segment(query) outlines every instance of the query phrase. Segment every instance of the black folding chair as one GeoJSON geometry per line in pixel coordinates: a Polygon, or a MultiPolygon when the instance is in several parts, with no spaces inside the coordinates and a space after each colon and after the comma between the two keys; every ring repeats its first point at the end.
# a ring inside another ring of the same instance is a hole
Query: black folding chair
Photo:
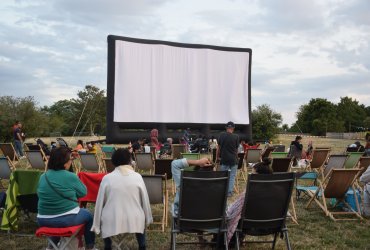
{"type": "Polygon", "coordinates": [[[238,250],[240,245],[245,242],[250,243],[272,243],[272,249],[275,248],[276,241],[278,234],[285,237],[286,245],[289,250],[291,248],[285,223],[295,179],[294,173],[277,173],[268,175],[249,174],[244,205],[243,209],[236,233],[235,242],[236,240],[236,247],[238,250]],[[274,235],[273,240],[269,241],[265,240],[261,241],[243,241],[239,245],[239,239],[241,235],[259,236],[274,235]]]}
{"type": "Polygon", "coordinates": [[[199,237],[200,234],[209,235],[210,233],[217,234],[219,239],[223,236],[225,249],[228,249],[227,244],[226,204],[227,198],[229,178],[229,171],[182,171],[181,178],[178,213],[172,219],[171,242],[171,249],[176,249],[176,244],[217,244],[217,242],[193,241],[187,241],[177,242],[177,234],[183,234],[195,237],[199,237]]]}
{"type": "Polygon", "coordinates": [[[288,172],[291,166],[292,162],[292,158],[288,157],[283,157],[285,158],[273,158],[272,162],[271,167],[273,171],[273,173],[282,172],[288,172]]]}

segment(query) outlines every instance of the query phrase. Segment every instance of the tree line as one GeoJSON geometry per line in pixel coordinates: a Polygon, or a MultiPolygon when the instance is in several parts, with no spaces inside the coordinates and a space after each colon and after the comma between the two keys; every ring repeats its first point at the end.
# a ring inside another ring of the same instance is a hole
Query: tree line
{"type": "MultiPolygon", "coordinates": [[[[11,128],[15,121],[20,121],[24,124],[23,129],[28,137],[36,137],[49,136],[54,133],[57,132],[64,136],[78,135],[82,132],[85,136],[94,134],[105,135],[106,129],[106,104],[107,100],[105,91],[93,85],[87,85],[84,89],[78,92],[76,98],[60,100],[49,106],[39,106],[33,97],[26,97],[0,96],[0,141],[11,141],[12,137],[11,128]]],[[[352,132],[369,130],[370,126],[370,107],[359,103],[358,101],[349,97],[342,97],[338,104],[332,103],[326,99],[318,98],[311,99],[308,103],[301,106],[296,114],[297,120],[290,128],[287,124],[282,124],[282,115],[272,109],[269,105],[265,104],[258,106],[251,111],[252,129],[252,135],[255,140],[267,140],[274,139],[278,133],[283,132],[308,133],[314,135],[325,135],[326,132],[352,132]]]]}

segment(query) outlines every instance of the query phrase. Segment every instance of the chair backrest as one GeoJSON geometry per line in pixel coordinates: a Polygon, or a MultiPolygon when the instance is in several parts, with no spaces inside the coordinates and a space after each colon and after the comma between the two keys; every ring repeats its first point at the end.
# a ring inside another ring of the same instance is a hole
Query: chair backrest
{"type": "MultiPolygon", "coordinates": [[[[10,179],[11,171],[11,165],[9,160],[8,157],[0,157],[0,180],[5,179],[9,180],[10,179]]],[[[0,185],[1,187],[1,183],[0,185]]]]}
{"type": "Polygon", "coordinates": [[[184,158],[192,160],[196,160],[200,159],[200,153],[181,153],[182,158],[184,158]]]}
{"type": "Polygon", "coordinates": [[[361,152],[350,152],[352,153],[348,153],[348,157],[345,163],[345,167],[346,169],[350,169],[356,167],[356,165],[357,165],[360,158],[362,157],[363,153],[361,152]]]}
{"type": "Polygon", "coordinates": [[[156,159],[155,162],[155,175],[165,175],[166,173],[166,178],[168,179],[172,179],[172,175],[171,166],[172,159],[156,159]]]}
{"type": "Polygon", "coordinates": [[[327,160],[329,155],[330,149],[315,149],[313,150],[312,159],[310,165],[311,169],[317,169],[323,167],[327,160]]]}
{"type": "Polygon", "coordinates": [[[273,152],[285,152],[285,145],[274,145],[274,149],[273,152]]]}
{"type": "Polygon", "coordinates": [[[294,173],[276,173],[272,174],[249,174],[248,179],[245,200],[240,223],[239,224],[239,228],[248,234],[253,235],[266,235],[281,231],[282,227],[284,226],[294,184],[295,177],[294,173]]]}
{"type": "Polygon", "coordinates": [[[143,180],[145,184],[149,198],[150,204],[162,204],[164,200],[164,188],[163,181],[165,178],[165,176],[159,175],[142,175],[143,180]]]}
{"type": "Polygon", "coordinates": [[[3,155],[9,157],[10,160],[13,161],[18,161],[18,157],[12,144],[10,143],[0,143],[0,150],[2,151],[3,155]]]}
{"type": "Polygon", "coordinates": [[[97,172],[100,170],[100,166],[95,154],[90,154],[88,153],[84,154],[80,153],[80,158],[81,164],[83,169],[88,171],[97,172]]]}
{"type": "Polygon", "coordinates": [[[273,146],[270,146],[266,147],[262,153],[261,157],[263,158],[261,159],[268,157],[270,157],[271,152],[273,152],[275,148],[273,146]]]}
{"type": "Polygon", "coordinates": [[[31,166],[31,168],[35,169],[42,170],[44,171],[46,168],[46,161],[45,163],[44,157],[41,151],[39,150],[32,151],[30,149],[29,151],[25,151],[25,153],[29,162],[31,166]]]}
{"type": "Polygon", "coordinates": [[[361,176],[367,169],[370,165],[370,156],[368,157],[361,157],[359,160],[358,168],[360,169],[360,173],[359,176],[361,176]]]}
{"type": "Polygon", "coordinates": [[[185,153],[185,145],[183,144],[172,144],[171,147],[172,153],[172,157],[173,159],[177,159],[181,158],[181,153],[185,153]]]}
{"type": "Polygon", "coordinates": [[[292,163],[292,158],[288,157],[284,157],[286,158],[273,158],[271,167],[273,171],[273,173],[280,172],[288,172],[290,167],[292,163]]]}
{"type": "Polygon", "coordinates": [[[271,158],[284,158],[288,157],[288,153],[286,152],[277,152],[273,151],[275,152],[271,152],[271,158]]]}
{"type": "Polygon", "coordinates": [[[324,176],[325,176],[329,173],[331,169],[343,169],[344,167],[345,161],[347,160],[348,156],[349,155],[330,155],[328,161],[328,162],[324,170],[324,176]]]}
{"type": "Polygon", "coordinates": [[[112,162],[111,159],[112,158],[103,158],[103,159],[105,166],[106,172],[108,173],[112,172],[115,168],[115,167],[112,162]]]}
{"type": "Polygon", "coordinates": [[[247,149],[245,155],[245,159],[247,164],[252,163],[256,163],[261,161],[261,153],[262,149],[247,149]]]}
{"type": "Polygon", "coordinates": [[[182,171],[181,174],[180,188],[178,218],[178,224],[179,228],[194,229],[206,230],[207,229],[218,229],[222,228],[225,222],[226,210],[226,206],[229,178],[229,171],[182,171]]]}
{"type": "Polygon", "coordinates": [[[136,167],[140,170],[152,170],[154,167],[154,163],[152,153],[136,153],[135,155],[136,163],[136,167]]]}
{"type": "Polygon", "coordinates": [[[41,150],[41,148],[37,143],[36,145],[32,144],[27,144],[27,146],[28,150],[37,151],[41,150]]]}
{"type": "Polygon", "coordinates": [[[103,153],[106,158],[111,158],[113,154],[116,150],[116,148],[112,145],[103,145],[102,144],[101,149],[103,153]]]}
{"type": "Polygon", "coordinates": [[[341,199],[345,196],[347,191],[353,183],[358,174],[359,170],[357,169],[332,169],[328,176],[326,177],[325,181],[327,181],[327,185],[325,186],[324,191],[325,198],[332,198],[341,199]]]}
{"type": "Polygon", "coordinates": [[[245,155],[245,153],[238,153],[238,165],[237,169],[242,169],[244,161],[245,155]]]}

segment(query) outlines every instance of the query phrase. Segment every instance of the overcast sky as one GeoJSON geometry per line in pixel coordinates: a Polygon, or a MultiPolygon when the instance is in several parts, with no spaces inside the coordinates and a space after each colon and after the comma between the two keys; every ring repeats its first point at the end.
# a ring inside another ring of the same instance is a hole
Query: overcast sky
{"type": "Polygon", "coordinates": [[[56,101],[76,97],[77,92],[89,83],[106,90],[107,35],[111,34],[138,38],[164,40],[179,42],[250,48],[253,50],[252,63],[252,107],[267,103],[274,110],[283,114],[284,123],[290,124],[296,120],[295,114],[300,105],[307,103],[312,98],[325,98],[336,103],[344,96],[349,96],[368,106],[370,105],[370,0],[305,0],[244,0],[100,0],[42,0],[22,1],[0,0],[0,96],[11,95],[19,97],[34,96],[39,105],[50,105],[56,101]]]}

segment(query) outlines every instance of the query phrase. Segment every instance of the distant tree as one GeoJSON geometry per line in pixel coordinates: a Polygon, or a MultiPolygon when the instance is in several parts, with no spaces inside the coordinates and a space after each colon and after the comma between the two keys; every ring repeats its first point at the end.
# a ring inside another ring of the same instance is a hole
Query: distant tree
{"type": "Polygon", "coordinates": [[[281,127],[283,132],[287,132],[289,129],[289,125],[287,124],[283,124],[282,127],[281,127]]]}
{"type": "Polygon", "coordinates": [[[325,99],[319,98],[311,99],[309,103],[301,106],[297,114],[297,118],[296,124],[303,133],[310,133],[316,135],[325,135],[326,132],[343,132],[344,130],[343,122],[337,114],[337,106],[330,102],[325,99]]]}
{"type": "Polygon", "coordinates": [[[364,119],[366,118],[366,109],[364,105],[360,105],[358,101],[355,99],[350,98],[352,97],[341,97],[341,99],[337,106],[337,113],[340,118],[344,123],[345,128],[349,132],[356,131],[363,126],[364,119]]]}
{"type": "Polygon", "coordinates": [[[370,130],[370,116],[366,117],[364,121],[363,120],[364,129],[368,131],[370,130]]]}
{"type": "Polygon", "coordinates": [[[279,127],[282,122],[282,117],[280,113],[275,112],[271,109],[269,105],[265,104],[259,106],[254,110],[252,112],[252,133],[254,138],[257,139],[274,139],[279,131],[279,127]]]}
{"type": "Polygon", "coordinates": [[[8,141],[12,139],[11,128],[15,121],[20,121],[23,126],[23,130],[28,137],[35,137],[39,136],[44,135],[47,129],[48,125],[48,121],[47,117],[41,111],[33,97],[26,97],[22,98],[10,96],[0,96],[0,119],[1,129],[0,136],[1,140],[6,140],[8,141]]]}
{"type": "MultiPolygon", "coordinates": [[[[80,123],[77,128],[77,131],[87,131],[91,134],[95,134],[95,130],[98,126],[104,133],[106,126],[106,100],[105,91],[101,90],[97,87],[91,85],[87,85],[83,90],[77,93],[78,98],[72,100],[75,110],[78,110],[78,119],[74,120],[77,122],[81,116],[80,123]]],[[[74,125],[77,126],[77,123],[74,125]]]]}

